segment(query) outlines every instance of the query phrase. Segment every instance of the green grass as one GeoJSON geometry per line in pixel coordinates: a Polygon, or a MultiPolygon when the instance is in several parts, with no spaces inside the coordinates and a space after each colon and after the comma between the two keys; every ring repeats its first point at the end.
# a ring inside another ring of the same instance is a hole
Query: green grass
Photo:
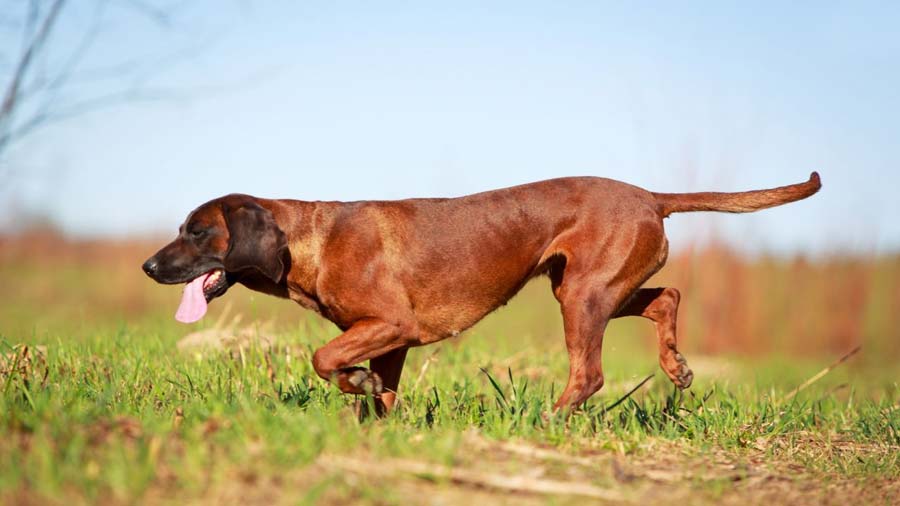
{"type": "MultiPolygon", "coordinates": [[[[192,328],[173,323],[169,314],[178,295],[174,289],[150,286],[138,296],[135,311],[91,310],[105,291],[92,276],[79,275],[77,283],[62,280],[74,271],[60,270],[61,303],[40,304],[41,288],[26,281],[42,274],[6,271],[0,277],[8,285],[34,291],[0,307],[0,390],[0,503],[122,503],[381,504],[480,501],[492,503],[509,499],[506,493],[449,476],[445,470],[474,470],[487,475],[531,476],[589,485],[623,494],[624,502],[649,497],[688,497],[692,503],[790,502],[795,493],[806,502],[842,498],[887,503],[900,497],[900,390],[896,360],[862,352],[789,401],[785,395],[837,357],[829,354],[756,358],[700,355],[687,335],[683,349],[696,374],[692,389],[678,393],[658,368],[652,325],[639,319],[616,320],[608,329],[604,350],[605,388],[568,419],[550,415],[552,405],[564,386],[567,364],[558,311],[543,284],[531,285],[513,303],[461,337],[411,351],[402,380],[399,406],[387,419],[358,421],[355,400],[315,376],[310,364],[311,353],[338,331],[291,304],[236,289],[227,295],[248,324],[276,339],[271,349],[255,344],[222,350],[179,350],[175,344],[192,328]],[[655,376],[626,400],[609,408],[651,372],[655,376]],[[426,463],[435,471],[403,471],[402,462],[426,463]],[[351,458],[359,467],[348,471],[336,457],[351,458]]],[[[518,493],[515,501],[567,504],[584,500],[566,493],[518,493]]],[[[217,300],[201,328],[211,326],[229,304],[217,300]]],[[[875,334],[889,340],[891,330],[877,327],[875,334]]]]}
{"type": "MultiPolygon", "coordinates": [[[[179,352],[174,333],[125,328],[78,342],[46,342],[46,355],[32,355],[29,364],[6,363],[9,371],[0,378],[0,456],[5,464],[0,475],[0,492],[28,491],[41,498],[74,497],[89,502],[110,498],[128,502],[155,489],[197,498],[239,476],[270,476],[311,465],[320,454],[355,454],[362,451],[374,458],[410,458],[451,465],[458,459],[464,432],[475,429],[488,440],[522,440],[559,447],[565,453],[591,449],[641,455],[644,444],[654,439],[675,442],[699,457],[706,452],[761,453],[774,460],[788,459],[812,473],[867,479],[900,476],[900,413],[897,384],[861,393],[851,386],[831,392],[842,378],[826,378],[789,402],[781,401],[791,385],[776,381],[775,371],[736,372],[733,378],[712,380],[701,377],[687,395],[675,392],[660,372],[649,385],[610,411],[604,410],[652,366],[653,354],[628,353],[614,359],[605,389],[568,420],[546,416],[563,384],[566,366],[562,350],[552,356],[528,347],[515,352],[483,335],[415,351],[408,364],[399,407],[388,419],[359,423],[353,413],[354,401],[315,376],[308,362],[314,344],[327,336],[305,336],[301,331],[279,333],[279,344],[268,351],[258,347],[220,352],[179,352]],[[835,451],[834,440],[850,446],[851,451],[835,451]]],[[[4,352],[22,358],[6,341],[4,352]]]]}

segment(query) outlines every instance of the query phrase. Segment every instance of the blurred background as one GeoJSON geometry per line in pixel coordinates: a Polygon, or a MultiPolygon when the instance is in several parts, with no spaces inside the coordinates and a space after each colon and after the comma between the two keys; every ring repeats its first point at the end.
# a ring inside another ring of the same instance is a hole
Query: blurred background
{"type": "MultiPolygon", "coordinates": [[[[672,251],[668,266],[649,284],[678,286],[684,296],[678,329],[686,354],[827,360],[863,344],[859,370],[896,371],[900,352],[900,143],[899,3],[757,2],[743,6],[719,3],[494,2],[406,3],[95,0],[1,0],[0,17],[0,337],[10,343],[79,339],[136,327],[186,333],[172,318],[181,290],[152,283],[140,271],[141,262],[172,237],[187,213],[204,201],[229,192],[310,200],[351,200],[460,195],[554,177],[577,175],[609,176],[660,192],[757,189],[804,181],[812,170],[821,172],[824,188],[809,200],[750,215],[689,214],[666,220],[672,251]]],[[[561,322],[545,280],[538,280],[510,305],[470,331],[518,342],[525,337],[563,354],[561,322]]],[[[212,305],[211,322],[225,309],[276,328],[314,329],[318,341],[337,331],[292,304],[237,289],[212,305]]],[[[618,321],[609,332],[652,358],[652,325],[618,321]]]]}

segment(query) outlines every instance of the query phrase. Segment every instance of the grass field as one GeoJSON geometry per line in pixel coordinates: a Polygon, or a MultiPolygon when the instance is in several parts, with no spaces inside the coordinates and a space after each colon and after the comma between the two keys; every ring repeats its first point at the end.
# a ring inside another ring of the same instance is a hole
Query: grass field
{"type": "Polygon", "coordinates": [[[686,500],[688,504],[897,504],[900,498],[900,258],[745,259],[718,247],[677,255],[651,284],[677,286],[685,296],[680,315],[681,347],[696,374],[693,387],[678,394],[657,367],[653,326],[640,319],[616,320],[607,332],[604,350],[605,388],[568,420],[547,415],[566,378],[567,365],[558,310],[543,279],[534,281],[508,306],[458,338],[410,352],[402,382],[399,408],[386,419],[358,421],[355,411],[367,402],[345,396],[313,374],[309,359],[313,350],[337,334],[337,329],[296,306],[235,287],[195,326],[178,325],[172,318],[181,290],[152,284],[138,269],[157,243],[72,243],[42,234],[0,241],[0,390],[0,504],[164,503],[181,504],[455,504],[476,501],[492,504],[623,504],[686,500]],[[792,390],[859,344],[862,350],[792,397],[792,390]],[[185,335],[198,331],[188,341],[206,340],[221,347],[188,346],[185,335]],[[613,405],[651,373],[653,378],[619,404],[613,405]]]}

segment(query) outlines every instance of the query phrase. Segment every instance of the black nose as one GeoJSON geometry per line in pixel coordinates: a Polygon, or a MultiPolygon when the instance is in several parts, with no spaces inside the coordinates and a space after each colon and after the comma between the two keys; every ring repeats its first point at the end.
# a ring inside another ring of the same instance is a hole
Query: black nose
{"type": "Polygon", "coordinates": [[[153,276],[156,272],[158,267],[158,263],[154,256],[152,257],[143,264],[142,268],[145,273],[149,276],[153,276]]]}

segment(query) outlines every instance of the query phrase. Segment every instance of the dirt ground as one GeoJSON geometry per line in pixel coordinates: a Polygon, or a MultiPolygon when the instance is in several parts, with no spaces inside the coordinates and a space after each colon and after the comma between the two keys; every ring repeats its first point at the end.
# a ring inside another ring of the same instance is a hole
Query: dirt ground
{"type": "MultiPolygon", "coordinates": [[[[663,501],[690,504],[742,505],[747,504],[811,504],[822,505],[877,504],[891,505],[900,503],[900,480],[855,479],[809,473],[804,466],[790,462],[775,462],[760,448],[741,456],[690,450],[674,442],[658,441],[644,446],[636,454],[626,455],[607,449],[570,454],[554,449],[519,443],[489,441],[472,432],[468,434],[455,462],[450,465],[437,465],[416,460],[379,459],[365,453],[350,457],[323,455],[310,466],[273,477],[239,474],[221,484],[212,486],[201,496],[191,500],[190,504],[406,504],[416,505],[499,504],[531,505],[546,504],[655,504],[663,501]]],[[[162,492],[148,496],[149,502],[172,503],[183,501],[162,492]]]]}

